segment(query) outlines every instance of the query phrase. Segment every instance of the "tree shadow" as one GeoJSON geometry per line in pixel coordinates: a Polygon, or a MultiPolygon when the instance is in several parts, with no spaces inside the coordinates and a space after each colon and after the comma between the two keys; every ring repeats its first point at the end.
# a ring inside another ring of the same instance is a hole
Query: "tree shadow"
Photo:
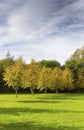
{"type": "Polygon", "coordinates": [[[53,126],[44,125],[34,122],[24,122],[26,123],[20,122],[18,122],[16,123],[5,124],[2,128],[0,125],[0,130],[83,130],[84,128],[84,127],[79,127],[69,126],[65,125],[67,126],[61,126],[61,123],[60,126],[55,126],[51,127],[53,126]]]}
{"type": "Polygon", "coordinates": [[[79,94],[69,93],[65,93],[61,94],[57,93],[59,94],[54,95],[56,94],[51,95],[53,94],[49,94],[42,96],[44,97],[38,97],[38,99],[45,100],[49,100],[47,99],[52,100],[84,100],[84,95],[84,94],[79,94]],[[82,95],[83,97],[81,97],[82,95]]]}
{"type": "MultiPolygon", "coordinates": [[[[84,128],[84,127],[83,127],[67,126],[68,124],[66,126],[62,126],[60,123],[60,126],[48,126],[47,124],[47,127],[44,123],[44,127],[41,123],[35,122],[28,122],[24,121],[26,122],[19,122],[7,124],[6,123],[4,124],[5,123],[0,123],[0,130],[83,130],[84,128]]],[[[46,113],[53,114],[55,117],[55,114],[64,113],[74,113],[79,114],[77,113],[81,114],[79,113],[84,113],[84,111],[76,111],[64,110],[60,110],[54,109],[56,110],[50,109],[38,109],[24,108],[20,108],[14,107],[16,108],[0,108],[0,114],[8,114],[16,116],[24,115],[25,113],[29,114],[27,113],[35,113],[38,115],[36,116],[40,116],[37,114],[45,113],[48,114],[46,113]]]]}
{"type": "Polygon", "coordinates": [[[50,100],[23,100],[21,101],[17,101],[20,103],[44,103],[42,104],[47,103],[60,103],[60,101],[50,100]]]}
{"type": "Polygon", "coordinates": [[[45,114],[49,113],[47,114],[54,114],[52,115],[63,113],[73,113],[80,114],[80,113],[84,114],[84,111],[79,111],[65,110],[51,109],[39,109],[25,108],[20,108],[14,107],[16,108],[0,108],[0,114],[6,114],[18,116],[22,115],[26,113],[38,113],[36,114],[47,113],[45,114]]]}

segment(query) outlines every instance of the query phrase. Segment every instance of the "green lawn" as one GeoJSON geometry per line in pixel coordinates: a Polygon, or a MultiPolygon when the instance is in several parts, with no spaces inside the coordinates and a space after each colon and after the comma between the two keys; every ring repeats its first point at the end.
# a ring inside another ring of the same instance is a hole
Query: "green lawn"
{"type": "Polygon", "coordinates": [[[46,94],[48,95],[43,94],[39,94],[34,96],[27,94],[22,94],[17,98],[16,99],[15,95],[6,95],[2,94],[4,95],[0,95],[0,130],[84,130],[84,95],[82,94],[46,94]]]}

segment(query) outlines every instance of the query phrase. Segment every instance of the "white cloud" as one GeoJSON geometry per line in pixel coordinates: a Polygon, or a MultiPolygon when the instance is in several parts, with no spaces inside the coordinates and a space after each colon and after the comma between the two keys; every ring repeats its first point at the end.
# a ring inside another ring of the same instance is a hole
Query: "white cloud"
{"type": "MultiPolygon", "coordinates": [[[[68,5],[66,5],[62,8],[60,7],[56,4],[55,9],[52,9],[55,7],[50,5],[53,4],[50,0],[47,4],[47,0],[35,0],[30,0],[23,2],[24,4],[20,3],[20,1],[18,0],[18,2],[9,0],[9,2],[5,1],[6,7],[5,7],[3,2],[0,6],[0,10],[2,11],[2,13],[0,12],[0,16],[3,20],[3,22],[6,17],[6,21],[3,26],[1,24],[0,27],[0,54],[1,52],[0,58],[4,57],[5,56],[7,51],[9,50],[16,57],[19,55],[23,55],[24,59],[28,61],[29,59],[34,58],[37,60],[44,59],[55,59],[61,62],[62,64],[68,58],[69,58],[71,54],[76,50],[74,49],[80,48],[84,43],[84,35],[83,24],[84,20],[83,13],[84,15],[84,10],[83,6],[84,2],[83,0],[80,0],[68,5]],[[17,8],[15,8],[16,2],[17,4],[17,8]],[[9,6],[10,7],[12,8],[10,10],[9,6]]],[[[52,0],[55,2],[57,1],[52,0]]]]}

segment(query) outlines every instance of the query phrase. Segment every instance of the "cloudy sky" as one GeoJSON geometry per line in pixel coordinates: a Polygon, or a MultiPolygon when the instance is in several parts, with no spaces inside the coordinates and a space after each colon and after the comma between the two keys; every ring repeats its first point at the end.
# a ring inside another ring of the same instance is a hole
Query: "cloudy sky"
{"type": "Polygon", "coordinates": [[[5,56],[8,50],[16,59],[19,56],[23,56],[23,59],[28,62],[33,58],[38,61],[38,60],[47,59],[53,59],[58,61],[62,64],[66,61],[77,48],[81,48],[84,44],[84,0],[0,0],[0,59],[5,57],[5,56]]]}

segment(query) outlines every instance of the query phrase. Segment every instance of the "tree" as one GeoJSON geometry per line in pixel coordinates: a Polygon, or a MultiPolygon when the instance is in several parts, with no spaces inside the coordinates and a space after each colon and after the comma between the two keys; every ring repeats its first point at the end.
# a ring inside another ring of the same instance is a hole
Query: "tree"
{"type": "Polygon", "coordinates": [[[84,68],[80,68],[78,71],[78,81],[77,81],[79,88],[78,86],[78,90],[80,88],[84,89],[84,68]]]}
{"type": "Polygon", "coordinates": [[[66,68],[65,68],[62,75],[62,84],[65,90],[66,88],[67,92],[68,90],[72,90],[74,88],[73,81],[73,75],[70,69],[66,68]]]}
{"type": "Polygon", "coordinates": [[[51,81],[50,79],[51,86],[50,84],[51,88],[49,89],[53,90],[57,91],[55,92],[58,93],[58,89],[62,89],[62,69],[58,67],[57,67],[53,69],[51,75],[51,81]]]}
{"type": "Polygon", "coordinates": [[[60,67],[61,66],[59,62],[55,60],[43,60],[39,62],[40,66],[43,67],[45,67],[43,66],[51,68],[60,67]]]}
{"type": "Polygon", "coordinates": [[[70,58],[70,59],[67,60],[65,64],[65,66],[70,67],[72,70],[73,68],[73,67],[77,69],[82,68],[80,67],[84,67],[84,47],[81,48],[76,50],[70,58]]]}
{"type": "Polygon", "coordinates": [[[67,67],[71,70],[73,74],[74,84],[75,89],[79,91],[78,78],[79,76],[78,75],[79,73],[78,72],[80,68],[84,68],[84,47],[81,48],[76,50],[70,58],[71,59],[68,59],[65,63],[65,67],[67,67]]]}
{"type": "Polygon", "coordinates": [[[25,80],[24,86],[25,88],[29,87],[31,91],[31,92],[34,96],[34,91],[37,87],[38,83],[38,80],[40,69],[39,65],[36,61],[32,60],[30,64],[27,64],[29,65],[25,68],[24,73],[24,82],[25,80]]]}
{"type": "Polygon", "coordinates": [[[5,81],[3,79],[3,74],[6,68],[14,64],[14,60],[12,56],[10,55],[11,56],[6,56],[6,58],[0,60],[0,91],[3,92],[8,92],[9,90],[8,91],[8,87],[9,86],[5,85],[5,81]]]}
{"type": "Polygon", "coordinates": [[[45,90],[45,93],[47,93],[47,89],[50,88],[50,81],[51,69],[46,67],[43,67],[40,73],[38,83],[38,89],[40,89],[40,91],[45,90]]]}
{"type": "Polygon", "coordinates": [[[11,87],[15,90],[16,94],[16,98],[17,97],[17,93],[20,86],[21,88],[23,84],[22,82],[23,74],[23,70],[22,72],[24,64],[22,58],[20,57],[16,60],[15,64],[10,66],[11,67],[6,68],[6,69],[3,75],[5,77],[3,79],[5,80],[9,87],[11,87]]]}

